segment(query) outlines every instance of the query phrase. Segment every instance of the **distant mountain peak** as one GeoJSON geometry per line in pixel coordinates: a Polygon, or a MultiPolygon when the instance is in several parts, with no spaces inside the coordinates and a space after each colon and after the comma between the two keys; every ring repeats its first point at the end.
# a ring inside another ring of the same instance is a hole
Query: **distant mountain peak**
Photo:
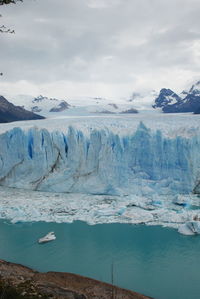
{"type": "Polygon", "coordinates": [[[49,98],[45,96],[39,95],[39,96],[33,99],[32,102],[35,103],[41,102],[44,101],[53,101],[58,102],[59,100],[55,98],[49,98]]]}
{"type": "Polygon", "coordinates": [[[168,105],[172,105],[176,103],[181,101],[181,99],[175,92],[170,89],[162,88],[158,96],[155,100],[155,105],[154,103],[153,108],[162,108],[168,105]]]}
{"type": "Polygon", "coordinates": [[[191,90],[190,88],[189,93],[196,94],[200,95],[200,81],[197,81],[196,83],[192,85],[191,90]]]}
{"type": "Polygon", "coordinates": [[[44,119],[44,117],[34,113],[30,111],[25,110],[23,107],[17,106],[16,106],[8,101],[5,97],[1,96],[0,97],[0,122],[3,123],[11,122],[16,121],[25,120],[29,120],[44,119]]]}
{"type": "Polygon", "coordinates": [[[168,89],[164,88],[160,90],[160,92],[159,96],[155,99],[155,103],[152,108],[162,108],[162,111],[166,113],[190,112],[195,112],[200,109],[200,81],[198,81],[187,91],[185,90],[180,93],[180,95],[177,94],[170,89],[168,89]]]}
{"type": "Polygon", "coordinates": [[[40,95],[36,97],[27,95],[19,95],[13,98],[10,98],[10,101],[15,104],[19,105],[24,108],[35,113],[39,113],[42,115],[46,116],[51,112],[61,112],[69,108],[71,105],[64,100],[62,100],[55,98],[50,98],[46,96],[40,95]]]}
{"type": "Polygon", "coordinates": [[[67,101],[62,100],[57,106],[50,109],[49,112],[61,112],[69,108],[71,105],[66,102],[67,101]]]}

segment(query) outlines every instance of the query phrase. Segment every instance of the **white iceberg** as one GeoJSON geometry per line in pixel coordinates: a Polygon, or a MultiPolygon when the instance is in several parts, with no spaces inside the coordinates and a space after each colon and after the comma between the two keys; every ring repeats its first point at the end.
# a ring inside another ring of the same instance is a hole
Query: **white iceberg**
{"type": "Polygon", "coordinates": [[[200,234],[200,221],[190,221],[185,223],[181,225],[180,224],[179,230],[178,228],[179,233],[186,235],[195,235],[200,234]]]}
{"type": "Polygon", "coordinates": [[[57,238],[56,237],[54,232],[49,232],[48,234],[43,237],[39,239],[38,238],[38,243],[41,244],[46,243],[52,241],[53,241],[57,238]]]}

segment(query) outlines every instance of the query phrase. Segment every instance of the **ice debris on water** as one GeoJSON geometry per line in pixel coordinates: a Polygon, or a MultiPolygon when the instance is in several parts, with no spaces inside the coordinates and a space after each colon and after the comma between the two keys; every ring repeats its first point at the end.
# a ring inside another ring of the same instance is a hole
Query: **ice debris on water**
{"type": "Polygon", "coordinates": [[[9,219],[12,223],[25,222],[46,221],[44,222],[70,223],[78,220],[86,222],[91,225],[102,223],[125,223],[136,224],[159,225],[178,229],[182,225],[190,221],[197,222],[200,220],[200,199],[195,195],[190,195],[190,200],[194,208],[187,209],[173,203],[174,196],[161,196],[160,200],[163,204],[153,204],[152,199],[135,195],[125,196],[118,196],[79,194],[70,194],[52,193],[8,188],[4,187],[0,187],[0,199],[1,203],[0,210],[0,219],[9,219]]]}

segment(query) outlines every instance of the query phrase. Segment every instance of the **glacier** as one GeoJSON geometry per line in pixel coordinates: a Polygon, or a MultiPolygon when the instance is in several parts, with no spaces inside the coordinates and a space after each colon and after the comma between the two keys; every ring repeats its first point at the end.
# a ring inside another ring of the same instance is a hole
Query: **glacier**
{"type": "Polygon", "coordinates": [[[136,224],[159,225],[176,228],[181,232],[187,223],[200,220],[200,141],[199,118],[191,115],[165,116],[156,113],[152,115],[137,115],[133,117],[107,116],[97,118],[89,117],[71,117],[32,122],[21,122],[2,125],[0,129],[0,219],[9,219],[14,223],[25,221],[72,222],[78,220],[85,221],[90,224],[115,222],[136,224]]]}
{"type": "Polygon", "coordinates": [[[30,190],[72,193],[80,193],[98,195],[132,195],[153,197],[161,195],[198,193],[200,189],[200,134],[194,134],[188,137],[184,136],[169,137],[164,135],[161,130],[152,130],[140,122],[134,132],[128,135],[120,135],[108,129],[91,129],[88,134],[69,126],[66,132],[56,131],[50,132],[46,129],[32,128],[26,130],[15,128],[0,134],[0,185],[9,187],[22,188],[30,190]]]}

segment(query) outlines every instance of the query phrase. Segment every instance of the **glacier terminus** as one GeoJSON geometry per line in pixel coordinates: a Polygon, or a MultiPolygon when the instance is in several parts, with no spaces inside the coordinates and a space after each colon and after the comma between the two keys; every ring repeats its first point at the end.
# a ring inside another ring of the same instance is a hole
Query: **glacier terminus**
{"type": "MultiPolygon", "coordinates": [[[[198,127],[198,119],[192,120],[189,128],[185,128],[184,123],[185,117],[189,118],[190,116],[177,116],[169,122],[169,116],[162,120],[163,127],[154,127],[151,115],[147,114],[146,121],[141,121],[140,116],[123,118],[111,117],[104,119],[104,126],[100,126],[102,118],[89,120],[85,118],[72,122],[68,120],[58,119],[54,121],[63,125],[60,129],[55,131],[49,126],[50,120],[38,121],[38,126],[24,125],[23,121],[18,128],[13,124],[6,125],[0,135],[0,186],[24,189],[31,193],[30,198],[36,193],[44,194],[44,198],[49,198],[49,204],[54,197],[46,194],[62,193],[64,211],[67,204],[69,213],[71,201],[79,201],[80,211],[76,210],[75,217],[63,216],[62,221],[84,220],[90,223],[97,222],[122,221],[134,223],[143,222],[162,223],[183,223],[193,219],[198,213],[198,208],[192,209],[181,209],[182,205],[198,206],[198,195],[200,191],[200,133],[198,127]],[[87,216],[83,218],[84,202],[83,198],[87,198],[84,205],[89,209],[93,208],[87,216]],[[152,216],[156,209],[159,221],[155,221],[156,215],[152,216]],[[127,126],[128,130],[121,126],[122,121],[127,126]],[[142,216],[145,212],[145,217],[133,216],[137,214],[142,216]],[[110,199],[112,204],[107,204],[110,199]],[[175,132],[173,126],[177,126],[175,132]]],[[[15,220],[25,217],[27,211],[33,207],[33,203],[27,199],[25,208],[17,215],[15,209],[15,220]]],[[[1,212],[1,217],[5,214],[11,219],[11,207],[6,206],[5,200],[1,212]]],[[[49,212],[41,214],[40,205],[35,207],[39,219],[49,218],[49,212]]],[[[24,196],[22,196],[21,202],[24,202],[24,196]]],[[[34,220],[36,216],[31,216],[34,220]]]]}

